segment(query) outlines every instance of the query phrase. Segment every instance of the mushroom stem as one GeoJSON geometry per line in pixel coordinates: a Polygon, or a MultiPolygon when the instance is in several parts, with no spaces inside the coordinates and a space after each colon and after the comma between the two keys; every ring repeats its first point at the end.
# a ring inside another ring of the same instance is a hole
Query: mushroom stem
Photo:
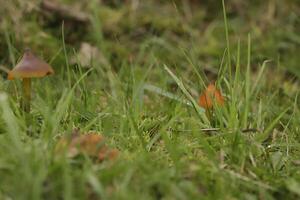
{"type": "Polygon", "coordinates": [[[23,78],[23,98],[22,109],[27,113],[31,112],[30,111],[30,107],[31,95],[31,78],[23,78]]]}

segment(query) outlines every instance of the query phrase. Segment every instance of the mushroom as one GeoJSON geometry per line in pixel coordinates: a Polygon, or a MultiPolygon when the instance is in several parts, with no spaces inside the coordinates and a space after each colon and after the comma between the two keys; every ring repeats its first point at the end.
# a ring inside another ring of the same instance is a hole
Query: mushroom
{"type": "Polygon", "coordinates": [[[22,101],[21,106],[24,111],[28,113],[30,112],[31,88],[31,78],[40,78],[49,75],[54,74],[54,71],[51,66],[44,61],[38,58],[32,53],[30,49],[26,49],[22,58],[18,64],[10,71],[8,73],[8,80],[19,79],[17,78],[23,79],[22,83],[23,87],[23,97],[22,101]]]}
{"type": "Polygon", "coordinates": [[[199,100],[199,105],[207,110],[213,108],[214,103],[214,101],[216,105],[218,105],[222,106],[224,103],[224,98],[221,93],[215,86],[213,83],[210,83],[207,87],[205,91],[200,95],[199,100]]]}

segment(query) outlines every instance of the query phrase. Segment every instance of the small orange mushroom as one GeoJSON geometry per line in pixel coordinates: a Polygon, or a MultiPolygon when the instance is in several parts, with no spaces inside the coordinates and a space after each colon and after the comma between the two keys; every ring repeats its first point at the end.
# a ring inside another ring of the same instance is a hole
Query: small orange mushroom
{"type": "Polygon", "coordinates": [[[224,103],[224,98],[221,93],[215,86],[214,84],[210,83],[204,92],[200,95],[199,100],[199,105],[205,109],[209,109],[213,108],[214,103],[214,101],[216,105],[223,105],[224,103]]]}
{"type": "Polygon", "coordinates": [[[30,49],[26,49],[24,54],[22,58],[18,64],[10,71],[8,73],[8,80],[12,80],[18,78],[23,79],[23,98],[21,106],[25,112],[30,112],[31,89],[31,78],[40,78],[49,75],[54,74],[54,69],[53,71],[52,67],[42,60],[38,58],[32,53],[30,49]]]}

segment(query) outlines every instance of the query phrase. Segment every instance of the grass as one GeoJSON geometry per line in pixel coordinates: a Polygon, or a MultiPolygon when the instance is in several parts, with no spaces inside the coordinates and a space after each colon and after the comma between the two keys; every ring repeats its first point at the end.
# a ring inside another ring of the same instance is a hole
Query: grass
{"type": "MultiPolygon", "coordinates": [[[[31,45],[38,55],[49,61],[55,68],[56,76],[33,80],[33,98],[31,115],[25,117],[19,109],[20,82],[2,79],[0,99],[1,114],[0,127],[0,199],[207,199],[298,199],[300,187],[299,154],[300,147],[299,126],[300,122],[298,69],[294,65],[283,67],[298,61],[291,50],[299,48],[294,44],[298,37],[292,19],[283,25],[291,30],[285,33],[270,25],[270,31],[261,37],[259,27],[239,37],[235,32],[245,18],[240,15],[227,18],[225,13],[234,14],[230,3],[224,2],[224,19],[222,19],[222,4],[210,9],[216,9],[221,16],[212,16],[201,9],[189,18],[184,9],[191,9],[190,4],[182,5],[176,1],[172,3],[160,3],[156,1],[140,5],[139,9],[132,11],[130,5],[112,1],[115,7],[104,4],[99,7],[88,4],[87,8],[92,14],[89,30],[84,38],[102,51],[107,64],[96,57],[88,69],[80,64],[76,67],[69,61],[78,53],[77,35],[75,41],[71,41],[67,25],[47,26],[47,18],[39,24],[36,19],[40,15],[35,12],[27,18],[22,20],[24,31],[17,32],[10,20],[5,18],[4,36],[0,35],[0,48],[9,50],[0,54],[1,66],[13,65],[21,55],[23,45],[31,45]],[[58,154],[55,148],[60,137],[71,133],[74,127],[86,132],[93,130],[106,136],[108,145],[121,151],[117,160],[96,163],[86,155],[72,160],[62,153],[58,154]],[[197,102],[198,95],[210,81],[214,81],[226,97],[226,105],[215,110],[209,119],[197,102]],[[286,42],[282,59],[277,57],[272,49],[282,36],[295,42],[286,42]],[[204,33],[198,32],[195,24],[198,19],[207,24],[204,33]],[[160,15],[153,15],[153,10],[165,11],[160,15]],[[124,17],[129,11],[133,13],[131,17],[124,17]],[[38,33],[34,35],[27,33],[34,30],[38,33]]],[[[251,5],[245,15],[250,16],[265,5],[251,5]]],[[[281,14],[287,5],[276,4],[281,14]]],[[[277,18],[268,23],[284,23],[277,18]]],[[[260,19],[252,17],[252,22],[260,19]]],[[[12,1],[7,7],[18,1],[12,1]]]]}

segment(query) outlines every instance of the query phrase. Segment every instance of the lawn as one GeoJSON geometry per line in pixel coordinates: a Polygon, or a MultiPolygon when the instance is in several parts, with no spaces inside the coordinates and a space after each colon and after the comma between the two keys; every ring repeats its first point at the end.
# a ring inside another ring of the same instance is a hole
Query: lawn
{"type": "Polygon", "coordinates": [[[11,0],[1,2],[0,13],[0,66],[1,70],[0,93],[0,200],[71,199],[244,199],[248,200],[283,199],[300,199],[300,101],[298,96],[300,89],[300,2],[296,0],[275,1],[209,0],[54,0],[11,0]],[[55,73],[49,76],[32,79],[30,111],[23,111],[22,79],[7,80],[7,74],[21,59],[25,49],[29,47],[35,55],[51,65],[55,73]],[[199,104],[199,96],[208,90],[210,83],[222,97],[222,103],[214,97],[211,109],[199,104]]]}

